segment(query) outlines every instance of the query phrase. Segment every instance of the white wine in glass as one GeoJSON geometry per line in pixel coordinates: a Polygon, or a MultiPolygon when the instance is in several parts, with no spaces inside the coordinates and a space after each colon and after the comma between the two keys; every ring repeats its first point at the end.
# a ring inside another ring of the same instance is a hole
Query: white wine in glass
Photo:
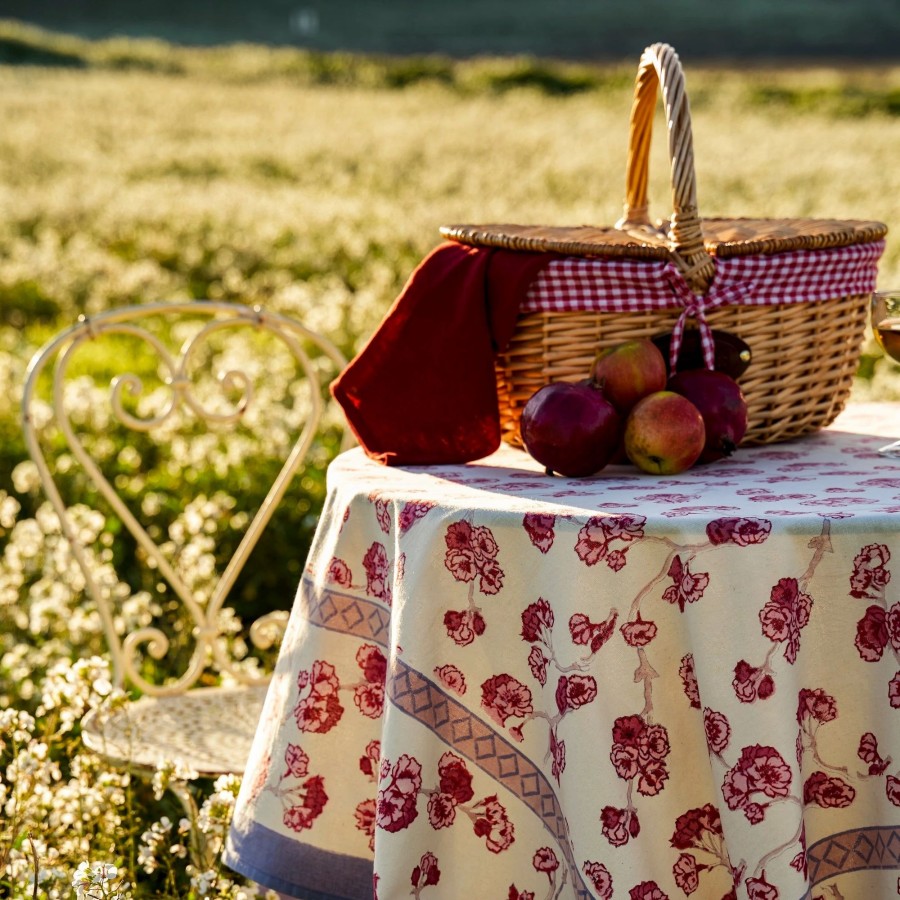
{"type": "MultiPolygon", "coordinates": [[[[886,355],[900,363],[900,289],[894,290],[878,291],[873,294],[871,302],[871,323],[876,340],[886,355]]],[[[878,452],[883,455],[900,458],[900,439],[880,448],[878,452]]]]}

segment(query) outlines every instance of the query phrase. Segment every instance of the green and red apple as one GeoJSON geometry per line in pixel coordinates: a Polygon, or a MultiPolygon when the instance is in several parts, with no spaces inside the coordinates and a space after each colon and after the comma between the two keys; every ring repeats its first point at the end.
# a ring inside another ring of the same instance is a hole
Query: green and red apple
{"type": "Polygon", "coordinates": [[[626,422],[624,435],[625,451],[630,461],[643,471],[660,475],[674,475],[689,469],[699,459],[706,442],[705,427],[702,415],[690,400],[672,391],[663,390],[652,393],[640,400],[631,411],[626,422]]]}
{"type": "Polygon", "coordinates": [[[625,416],[643,397],[665,388],[667,379],[666,362],[661,352],[652,341],[645,339],[634,339],[606,348],[599,353],[592,366],[591,378],[621,415],[625,416]]]}

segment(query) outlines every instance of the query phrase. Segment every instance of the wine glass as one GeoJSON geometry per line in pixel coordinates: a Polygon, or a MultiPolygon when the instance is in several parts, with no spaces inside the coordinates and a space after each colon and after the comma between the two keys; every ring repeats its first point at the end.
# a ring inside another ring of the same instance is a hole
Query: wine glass
{"type": "MultiPolygon", "coordinates": [[[[900,289],[875,292],[872,296],[871,305],[871,323],[876,340],[886,355],[900,363],[900,289]]],[[[900,439],[880,448],[878,452],[886,456],[900,458],[900,439]]]]}

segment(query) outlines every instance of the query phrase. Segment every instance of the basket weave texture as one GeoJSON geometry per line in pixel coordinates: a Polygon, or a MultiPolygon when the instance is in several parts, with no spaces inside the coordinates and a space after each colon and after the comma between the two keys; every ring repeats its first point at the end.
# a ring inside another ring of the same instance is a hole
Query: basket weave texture
{"type": "MultiPolygon", "coordinates": [[[[714,283],[717,259],[808,251],[815,252],[882,241],[888,228],[880,222],[815,219],[701,219],[698,212],[690,114],[683,73],[677,54],[668,44],[655,44],[645,49],[639,65],[631,114],[624,215],[615,226],[548,227],[531,225],[454,225],[441,228],[443,237],[471,245],[594,258],[601,266],[607,258],[674,263],[692,291],[702,298],[714,283]],[[648,217],[647,190],[650,141],[658,90],[662,94],[667,120],[673,214],[667,222],[653,225],[648,217]]],[[[830,424],[847,403],[865,332],[870,293],[842,292],[813,301],[756,305],[740,303],[720,305],[707,311],[701,326],[733,333],[749,345],[753,361],[739,381],[748,405],[749,425],[744,444],[768,444],[807,435],[830,424]]],[[[588,311],[522,311],[509,347],[497,356],[496,367],[503,440],[521,447],[519,424],[522,409],[532,393],[549,381],[585,379],[599,350],[629,340],[673,332],[684,309],[676,308],[617,311],[600,308],[588,311]]]]}

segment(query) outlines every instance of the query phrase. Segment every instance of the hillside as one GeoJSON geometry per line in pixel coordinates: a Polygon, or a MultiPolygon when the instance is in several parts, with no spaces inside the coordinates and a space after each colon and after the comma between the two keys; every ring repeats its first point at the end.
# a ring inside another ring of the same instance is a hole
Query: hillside
{"type": "Polygon", "coordinates": [[[683,56],[698,60],[815,59],[896,61],[900,44],[900,6],[893,0],[751,0],[723,3],[718,0],[638,0],[555,0],[551,4],[541,0],[462,0],[450,5],[419,0],[260,0],[252,4],[235,0],[146,0],[117,3],[109,0],[0,0],[0,16],[86,37],[156,37],[176,43],[202,45],[243,42],[399,55],[433,53],[457,56],[522,54],[573,60],[630,60],[647,44],[664,39],[675,46],[683,56]]]}

